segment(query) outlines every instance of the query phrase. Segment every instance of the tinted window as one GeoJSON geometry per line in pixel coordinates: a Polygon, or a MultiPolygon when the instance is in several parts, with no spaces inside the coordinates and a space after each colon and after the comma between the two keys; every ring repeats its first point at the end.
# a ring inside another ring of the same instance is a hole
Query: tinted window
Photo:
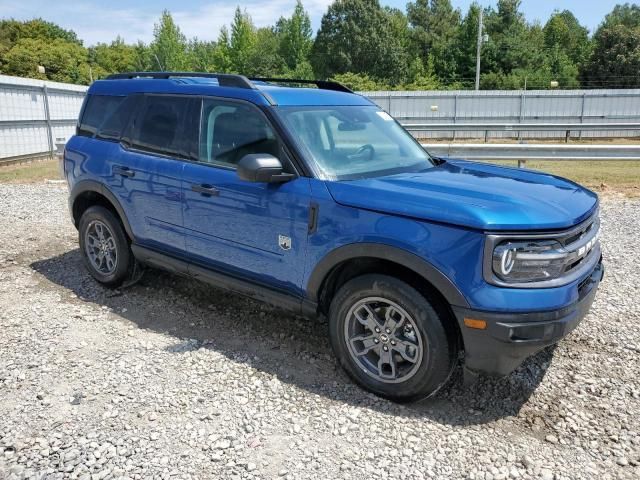
{"type": "Polygon", "coordinates": [[[175,96],[146,96],[142,102],[140,112],[136,117],[131,136],[131,143],[134,147],[156,153],[180,156],[185,156],[188,148],[187,141],[182,133],[186,120],[189,103],[188,98],[175,96]]]}
{"type": "Polygon", "coordinates": [[[205,99],[203,103],[200,137],[199,159],[203,162],[234,167],[244,155],[255,153],[266,153],[279,157],[279,143],[273,130],[260,112],[256,109],[248,105],[209,99],[205,99]]]}
{"type": "Polygon", "coordinates": [[[112,140],[119,140],[133,113],[137,104],[141,97],[137,95],[131,95],[121,102],[111,115],[106,117],[102,124],[99,127],[97,135],[98,138],[112,140]]]}
{"type": "Polygon", "coordinates": [[[79,124],[77,134],[84,136],[94,136],[99,128],[105,120],[110,117],[126,97],[122,96],[88,95],[87,99],[81,120],[79,124]]]}

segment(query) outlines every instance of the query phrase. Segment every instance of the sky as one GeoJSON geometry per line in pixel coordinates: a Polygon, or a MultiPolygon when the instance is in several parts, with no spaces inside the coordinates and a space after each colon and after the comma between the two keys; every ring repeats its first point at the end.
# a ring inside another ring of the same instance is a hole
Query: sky
{"type": "MultiPolygon", "coordinates": [[[[154,24],[158,19],[163,9],[168,9],[182,30],[188,38],[197,37],[202,40],[215,40],[221,27],[231,22],[236,5],[246,9],[258,27],[272,25],[281,16],[289,16],[295,5],[295,0],[250,0],[241,2],[225,0],[111,0],[107,1],[93,0],[0,0],[0,18],[14,18],[23,20],[40,17],[58,24],[65,28],[74,30],[87,46],[100,42],[109,42],[119,35],[131,43],[141,40],[147,43],[152,39],[154,24]]],[[[592,32],[616,3],[622,3],[626,0],[523,0],[521,8],[529,21],[537,20],[544,24],[553,11],[568,9],[592,32]]],[[[311,17],[314,32],[319,28],[321,17],[333,0],[301,0],[311,17]]],[[[381,4],[396,7],[406,12],[406,0],[380,0],[381,4]]],[[[452,0],[453,6],[466,12],[473,0],[452,0]]],[[[482,6],[495,6],[496,0],[478,0],[482,6]]]]}

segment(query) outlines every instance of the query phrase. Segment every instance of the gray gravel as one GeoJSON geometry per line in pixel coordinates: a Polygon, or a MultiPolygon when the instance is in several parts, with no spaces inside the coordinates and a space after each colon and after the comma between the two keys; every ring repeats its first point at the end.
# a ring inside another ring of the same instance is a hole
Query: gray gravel
{"type": "Polygon", "coordinates": [[[67,216],[65,187],[46,185],[0,185],[0,478],[233,478],[314,478],[442,478],[501,479],[640,478],[640,336],[638,332],[640,201],[608,196],[602,204],[603,241],[608,273],[590,315],[568,339],[534,357],[505,380],[482,379],[472,387],[463,386],[459,375],[433,399],[404,407],[376,398],[353,385],[337,367],[328,345],[326,324],[301,319],[190,280],[150,270],[139,284],[118,292],[99,287],[82,268],[75,232],[67,216]]]}

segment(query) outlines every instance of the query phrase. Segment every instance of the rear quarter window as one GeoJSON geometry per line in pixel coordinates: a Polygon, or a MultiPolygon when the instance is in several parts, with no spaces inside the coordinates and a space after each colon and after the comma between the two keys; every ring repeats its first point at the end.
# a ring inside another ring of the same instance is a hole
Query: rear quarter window
{"type": "Polygon", "coordinates": [[[119,141],[129,122],[141,99],[141,95],[130,95],[123,100],[116,108],[111,115],[107,116],[99,128],[96,137],[102,139],[119,141]]]}
{"type": "Polygon", "coordinates": [[[92,137],[96,135],[98,131],[105,121],[111,117],[125,99],[125,96],[89,95],[80,120],[77,131],[77,135],[92,137]]]}

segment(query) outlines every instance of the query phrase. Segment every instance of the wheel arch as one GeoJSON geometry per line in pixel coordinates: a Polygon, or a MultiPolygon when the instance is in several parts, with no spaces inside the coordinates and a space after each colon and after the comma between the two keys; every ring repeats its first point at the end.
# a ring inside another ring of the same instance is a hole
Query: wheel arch
{"type": "Polygon", "coordinates": [[[82,180],[75,185],[71,192],[69,202],[72,218],[75,226],[78,227],[80,219],[85,210],[94,205],[101,205],[113,211],[122,223],[126,233],[130,240],[134,239],[133,232],[123,209],[116,197],[108,188],[101,183],[93,180],[82,180]]]}
{"type": "MultiPolygon", "coordinates": [[[[436,291],[449,305],[462,306],[468,307],[468,302],[453,282],[437,268],[417,255],[397,247],[376,243],[357,243],[339,247],[328,253],[316,266],[311,274],[307,283],[306,293],[309,300],[317,304],[321,312],[325,308],[328,297],[332,292],[333,287],[331,282],[335,280],[341,269],[354,262],[368,262],[372,265],[376,263],[388,266],[395,265],[406,272],[411,272],[436,291]]],[[[369,273],[372,266],[364,267],[365,273],[369,273]]]]}

